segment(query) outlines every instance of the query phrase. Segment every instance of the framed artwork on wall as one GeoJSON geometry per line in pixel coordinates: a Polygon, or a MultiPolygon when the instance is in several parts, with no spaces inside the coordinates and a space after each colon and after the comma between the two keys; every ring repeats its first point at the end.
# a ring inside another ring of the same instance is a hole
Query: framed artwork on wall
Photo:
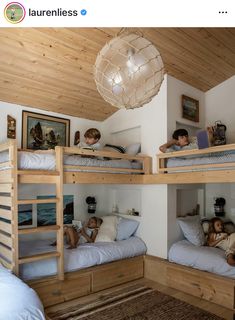
{"type": "Polygon", "coordinates": [[[26,149],[43,150],[53,149],[57,146],[70,146],[70,120],[62,118],[50,116],[33,112],[23,111],[22,116],[22,148],[26,149]]]}
{"type": "MultiPolygon", "coordinates": [[[[37,204],[37,226],[54,225],[56,224],[56,204],[54,203],[46,203],[44,204],[37,204]]],[[[74,195],[64,195],[63,198],[63,210],[64,224],[72,224],[72,220],[74,220],[74,195]]],[[[55,195],[45,195],[41,196],[37,196],[37,199],[44,199],[55,198],[55,195]]]]}
{"type": "Polygon", "coordinates": [[[16,139],[16,119],[14,118],[9,115],[7,115],[7,138],[12,139],[16,139]]]}
{"type": "Polygon", "coordinates": [[[190,97],[183,95],[182,96],[182,117],[189,120],[196,122],[199,122],[199,101],[190,97]]]}

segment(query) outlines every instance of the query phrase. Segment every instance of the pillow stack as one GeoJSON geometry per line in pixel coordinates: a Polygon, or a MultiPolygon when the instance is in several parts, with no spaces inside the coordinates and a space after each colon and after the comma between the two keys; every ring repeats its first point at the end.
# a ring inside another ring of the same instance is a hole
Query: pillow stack
{"type": "Polygon", "coordinates": [[[109,216],[105,216],[101,217],[103,221],[101,225],[95,241],[96,242],[112,242],[116,240],[118,241],[125,240],[133,236],[136,231],[138,227],[139,223],[138,221],[121,217],[108,215],[109,216]]]}

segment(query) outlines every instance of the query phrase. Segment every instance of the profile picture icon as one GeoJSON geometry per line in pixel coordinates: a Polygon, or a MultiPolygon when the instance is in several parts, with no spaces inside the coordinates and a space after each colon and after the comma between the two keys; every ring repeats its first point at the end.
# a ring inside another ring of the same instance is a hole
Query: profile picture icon
{"type": "Polygon", "coordinates": [[[14,24],[19,23],[24,19],[26,12],[24,6],[18,2],[12,2],[7,4],[4,10],[4,15],[7,21],[14,24]]]}

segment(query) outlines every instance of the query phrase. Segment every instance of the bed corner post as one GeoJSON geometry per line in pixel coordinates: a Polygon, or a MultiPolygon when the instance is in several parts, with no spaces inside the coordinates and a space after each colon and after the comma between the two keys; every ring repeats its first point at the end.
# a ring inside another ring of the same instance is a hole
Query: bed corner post
{"type": "Polygon", "coordinates": [[[148,156],[145,156],[143,160],[143,166],[144,174],[151,174],[152,172],[152,158],[148,156]]]}
{"type": "Polygon", "coordinates": [[[57,259],[57,263],[58,279],[60,280],[64,280],[64,250],[63,223],[63,156],[64,148],[62,147],[55,147],[56,157],[56,170],[58,174],[57,176],[56,183],[56,196],[57,200],[56,209],[56,223],[59,227],[58,231],[57,232],[57,250],[59,254],[59,256],[57,259]]]}

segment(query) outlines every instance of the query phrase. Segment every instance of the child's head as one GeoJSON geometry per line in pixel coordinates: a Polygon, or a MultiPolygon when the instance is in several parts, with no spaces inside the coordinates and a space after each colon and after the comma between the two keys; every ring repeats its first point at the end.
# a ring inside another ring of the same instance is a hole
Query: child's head
{"type": "Polygon", "coordinates": [[[178,129],[176,130],[175,130],[172,136],[173,139],[177,140],[177,144],[182,147],[187,145],[189,144],[188,131],[185,129],[178,129]]]}
{"type": "Polygon", "coordinates": [[[94,216],[95,217],[91,217],[88,221],[88,227],[92,229],[99,228],[103,221],[102,219],[94,216]]]}
{"type": "Polygon", "coordinates": [[[211,219],[209,229],[209,233],[219,233],[223,232],[224,228],[224,226],[223,222],[220,218],[216,217],[211,219]]]}
{"type": "Polygon", "coordinates": [[[98,129],[94,128],[91,128],[87,130],[84,135],[85,139],[85,143],[89,145],[92,145],[96,143],[100,140],[101,136],[100,131],[98,129]]]}

